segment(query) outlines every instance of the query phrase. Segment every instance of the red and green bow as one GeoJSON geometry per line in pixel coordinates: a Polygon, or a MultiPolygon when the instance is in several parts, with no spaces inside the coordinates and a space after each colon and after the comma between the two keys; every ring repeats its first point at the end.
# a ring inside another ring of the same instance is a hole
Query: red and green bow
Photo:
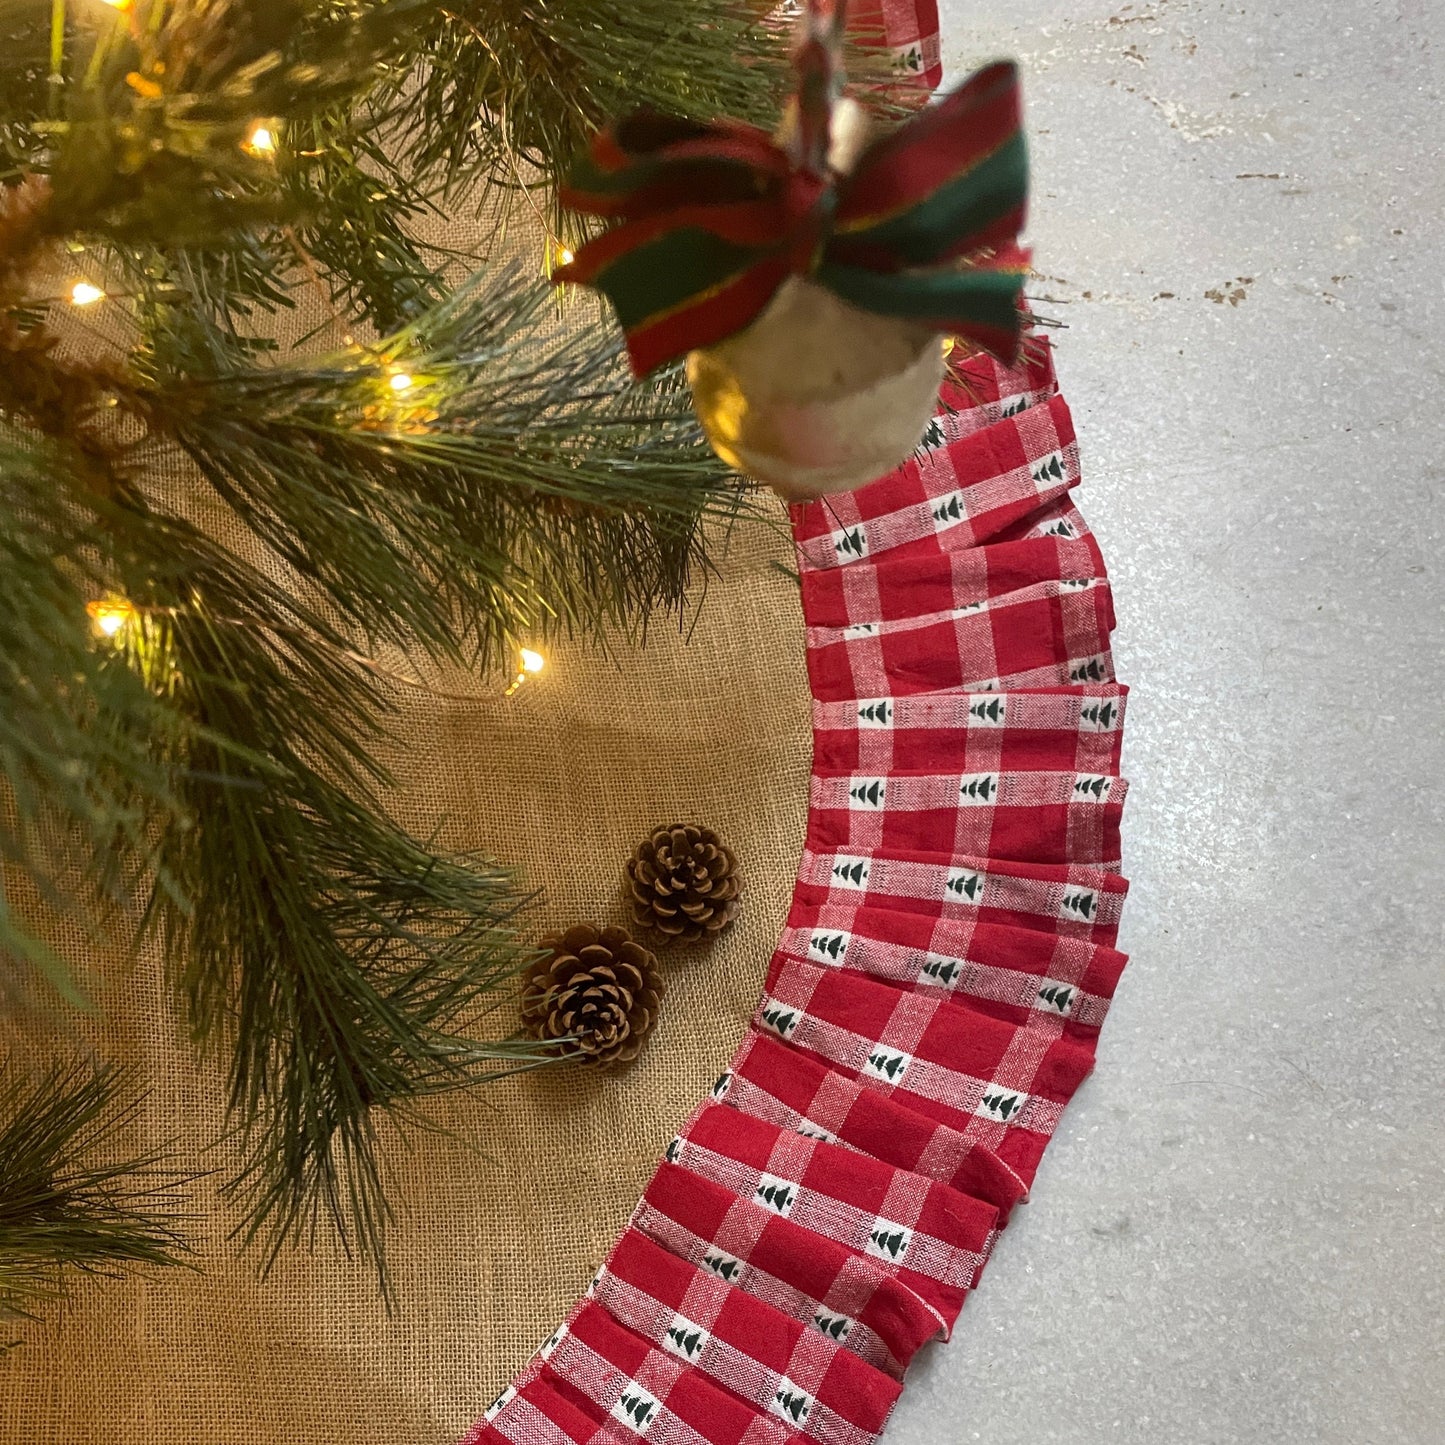
{"type": "Polygon", "coordinates": [[[624,329],[633,371],[639,377],[691,350],[715,344],[753,322],[789,275],[805,275],[861,309],[925,324],[942,333],[957,335],[1011,363],[1017,356],[1020,334],[1019,300],[1029,256],[1015,244],[1026,213],[1027,169],[1016,66],[1001,61],[976,72],[960,89],[865,148],[855,168],[841,177],[819,161],[805,129],[802,161],[757,127],[727,120],[704,124],[643,111],[600,132],[561,194],[566,205],[615,222],[555,273],[556,281],[594,286],[609,297],[624,329]]]}

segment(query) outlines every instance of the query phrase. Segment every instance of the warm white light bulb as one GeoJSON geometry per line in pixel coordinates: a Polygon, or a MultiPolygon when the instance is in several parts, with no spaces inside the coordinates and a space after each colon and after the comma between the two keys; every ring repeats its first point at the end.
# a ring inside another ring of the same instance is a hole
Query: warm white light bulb
{"type": "Polygon", "coordinates": [[[269,155],[274,153],[276,149],[276,142],[274,134],[270,128],[263,124],[258,124],[251,132],[246,143],[246,148],[254,155],[269,155]]]}
{"type": "Polygon", "coordinates": [[[107,637],[114,637],[134,615],[134,609],[127,603],[122,601],[90,602],[87,609],[98,632],[107,637]]]}
{"type": "Polygon", "coordinates": [[[397,392],[403,392],[411,388],[413,384],[413,376],[403,372],[396,372],[391,375],[389,382],[391,389],[397,392]]]}
{"type": "Polygon", "coordinates": [[[545,659],[543,655],[531,649],[523,648],[520,651],[520,662],[524,673],[536,674],[543,670],[545,663],[545,659]]]}
{"type": "Polygon", "coordinates": [[[86,306],[104,299],[106,294],[102,289],[86,281],[80,281],[75,283],[70,292],[70,301],[77,306],[86,306]]]}

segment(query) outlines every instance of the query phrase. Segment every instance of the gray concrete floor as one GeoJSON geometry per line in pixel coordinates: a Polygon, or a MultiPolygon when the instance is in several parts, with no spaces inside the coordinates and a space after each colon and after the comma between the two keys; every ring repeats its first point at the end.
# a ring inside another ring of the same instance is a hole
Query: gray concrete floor
{"type": "Polygon", "coordinates": [[[1067,322],[1058,367],[1082,436],[1085,484],[1080,497],[1117,579],[1119,675],[1132,684],[1125,866],[1134,883],[1122,943],[1133,955],[1088,1083],[954,1336],[919,1363],[889,1431],[893,1445],[1215,1445],[1441,1445],[1445,1440],[1445,1039],[1445,779],[1442,524],[1442,21],[1440,0],[1274,4],[1033,0],[1027,7],[945,0],[945,55],[951,74],[998,53],[1023,59],[1035,166],[1034,239],[1042,309],[1067,322]]]}

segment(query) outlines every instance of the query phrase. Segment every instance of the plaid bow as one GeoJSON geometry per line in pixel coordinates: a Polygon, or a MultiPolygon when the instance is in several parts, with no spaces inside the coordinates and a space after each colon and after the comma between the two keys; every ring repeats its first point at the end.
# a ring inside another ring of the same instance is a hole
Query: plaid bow
{"type": "Polygon", "coordinates": [[[799,161],[760,128],[727,119],[705,124],[644,111],[600,132],[561,193],[565,204],[616,223],[555,272],[556,281],[594,286],[609,296],[624,330],[634,375],[644,375],[695,348],[713,345],[753,322],[789,275],[806,275],[859,308],[955,334],[1011,364],[1019,352],[1019,296],[1029,255],[1015,244],[1026,213],[1027,169],[1016,66],[1001,61],[976,72],[960,89],[867,147],[853,170],[842,177],[817,160],[815,145],[799,161]]]}

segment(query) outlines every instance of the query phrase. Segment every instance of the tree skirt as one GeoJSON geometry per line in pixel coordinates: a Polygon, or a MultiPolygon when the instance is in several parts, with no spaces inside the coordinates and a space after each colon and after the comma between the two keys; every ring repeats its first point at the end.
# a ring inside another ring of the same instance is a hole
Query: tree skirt
{"type": "MultiPolygon", "coordinates": [[[[705,606],[683,618],[654,617],[644,647],[617,635],[606,653],[580,640],[525,638],[547,652],[547,669],[507,698],[507,678],[424,671],[429,688],[397,688],[390,805],[418,834],[511,861],[543,896],[517,922],[529,940],[585,920],[599,925],[630,922],[623,863],[656,825],[691,817],[715,827],[737,851],[744,877],[743,913],[712,945],[663,949],[669,993],[643,1054],[623,1071],[552,1068],[429,1099],[423,1114],[445,1132],[413,1131],[405,1142],[382,1122],[382,1146],[398,1212],[387,1242],[396,1300],[388,1313],[371,1274],[322,1235],[315,1248],[283,1252],[267,1279],[228,1236],[240,1213],[218,1190],[239,1165],[239,1150],[214,1145],[225,1129],[226,1057],[200,1059],[176,1027],[161,952],[103,954],[60,917],[47,941],[88,971],[103,1012],[74,1026],[105,1057],[126,1064],[147,1094],[125,1148],[174,1150],[210,1174],[193,1188],[198,1271],[168,1270],[82,1285],[66,1309],[6,1333],[25,1342],[0,1360],[0,1445],[151,1445],[178,1440],[209,1445],[453,1445],[576,1299],[626,1222],[668,1139],[720,1073],[752,1011],[768,958],[786,916],[806,827],[812,734],[803,660],[803,622],[782,506],[763,524],[751,520],[710,538],[705,606]]],[[[474,1022],[477,1033],[504,1037],[518,1025],[514,999],[474,1022]]],[[[387,653],[382,660],[396,672],[417,672],[417,660],[387,653]]],[[[37,1060],[75,1040],[35,1040],[37,1060]]]]}
{"type": "Polygon", "coordinates": [[[1114,946],[1125,883],[1119,872],[1119,745],[1126,690],[1113,680],[1111,595],[1098,547],[1069,496],[1080,477],[1073,431],[1045,343],[1034,341],[1032,359],[1013,370],[974,360],[949,388],[922,455],[860,491],[792,509],[813,704],[814,753],[807,832],[790,910],[757,1007],[729,1066],[673,1139],[619,1240],[579,1303],[469,1433],[466,1445],[558,1445],[650,1435],[674,1445],[783,1442],[799,1435],[832,1445],[863,1445],[882,1430],[914,1352],[951,1328],[1013,1207],[1025,1199],[1064,1105],[1091,1069],[1100,1026],[1125,960],[1114,946]]]}

